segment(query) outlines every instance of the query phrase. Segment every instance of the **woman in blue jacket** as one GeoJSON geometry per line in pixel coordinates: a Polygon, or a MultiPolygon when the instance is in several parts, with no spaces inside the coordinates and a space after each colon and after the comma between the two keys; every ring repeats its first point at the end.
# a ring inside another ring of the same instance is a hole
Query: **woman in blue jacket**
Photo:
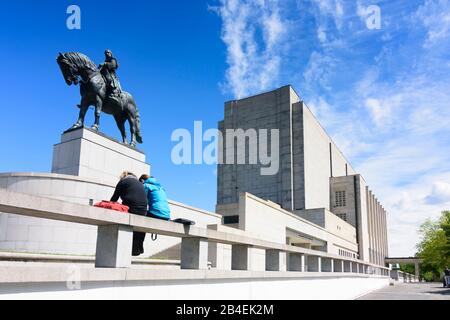
{"type": "Polygon", "coordinates": [[[144,188],[147,196],[148,203],[148,207],[147,216],[153,218],[169,221],[170,219],[170,210],[166,193],[164,189],[160,184],[155,178],[148,175],[142,175],[139,180],[144,184],[144,188]]]}

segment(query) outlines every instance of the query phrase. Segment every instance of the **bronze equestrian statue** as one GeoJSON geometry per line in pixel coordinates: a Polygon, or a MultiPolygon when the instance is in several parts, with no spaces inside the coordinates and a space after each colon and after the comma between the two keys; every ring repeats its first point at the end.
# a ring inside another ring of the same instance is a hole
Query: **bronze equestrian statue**
{"type": "Polygon", "coordinates": [[[140,128],[140,118],[138,109],[133,98],[129,93],[122,91],[116,72],[118,65],[117,61],[110,50],[106,50],[105,55],[106,59],[104,64],[100,65],[100,70],[85,54],[74,52],[60,53],[57,59],[57,62],[61,70],[67,85],[80,85],[81,100],[79,118],[77,122],[73,125],[71,129],[76,129],[84,126],[84,119],[89,106],[95,106],[95,123],[92,127],[93,130],[99,131],[101,112],[113,115],[115,119],[122,136],[123,143],[127,143],[125,127],[125,121],[128,120],[130,126],[131,136],[130,146],[136,147],[136,143],[143,143],[140,128]]]}

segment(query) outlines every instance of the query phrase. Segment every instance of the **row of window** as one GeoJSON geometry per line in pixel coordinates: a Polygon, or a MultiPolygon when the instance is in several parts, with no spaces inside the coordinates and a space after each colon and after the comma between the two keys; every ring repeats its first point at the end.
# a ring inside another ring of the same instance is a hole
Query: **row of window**
{"type": "Polygon", "coordinates": [[[335,207],[345,207],[346,205],[346,192],[344,191],[336,191],[335,194],[335,207]]]}
{"type": "Polygon", "coordinates": [[[349,252],[345,250],[339,249],[339,255],[342,256],[355,259],[357,258],[356,254],[354,253],[349,252]]]}
{"type": "Polygon", "coordinates": [[[340,214],[336,214],[338,217],[345,221],[347,221],[347,214],[346,213],[342,213],[340,214]]]}

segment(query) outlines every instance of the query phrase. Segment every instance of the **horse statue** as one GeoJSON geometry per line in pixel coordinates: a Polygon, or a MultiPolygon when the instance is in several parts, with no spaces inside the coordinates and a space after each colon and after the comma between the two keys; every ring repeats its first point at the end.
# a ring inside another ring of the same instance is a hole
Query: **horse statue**
{"type": "Polygon", "coordinates": [[[102,111],[107,114],[113,115],[122,136],[123,143],[127,143],[125,123],[128,119],[131,133],[131,139],[130,146],[135,147],[137,143],[143,143],[140,128],[140,119],[139,112],[133,97],[129,93],[122,91],[116,96],[109,95],[107,81],[95,64],[85,55],[77,52],[69,52],[67,53],[59,53],[57,61],[67,85],[76,85],[80,84],[81,102],[79,106],[80,110],[78,121],[69,129],[75,129],[83,127],[85,116],[89,106],[95,106],[95,122],[91,129],[98,131],[100,126],[100,117],[102,111]]]}

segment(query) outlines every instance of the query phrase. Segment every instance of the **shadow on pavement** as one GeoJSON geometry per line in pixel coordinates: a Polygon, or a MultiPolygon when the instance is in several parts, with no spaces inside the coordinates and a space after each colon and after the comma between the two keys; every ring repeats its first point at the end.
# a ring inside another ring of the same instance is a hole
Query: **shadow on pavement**
{"type": "Polygon", "coordinates": [[[425,293],[432,294],[437,294],[441,295],[450,296],[450,288],[445,288],[442,286],[433,286],[434,291],[429,291],[425,293]]]}

